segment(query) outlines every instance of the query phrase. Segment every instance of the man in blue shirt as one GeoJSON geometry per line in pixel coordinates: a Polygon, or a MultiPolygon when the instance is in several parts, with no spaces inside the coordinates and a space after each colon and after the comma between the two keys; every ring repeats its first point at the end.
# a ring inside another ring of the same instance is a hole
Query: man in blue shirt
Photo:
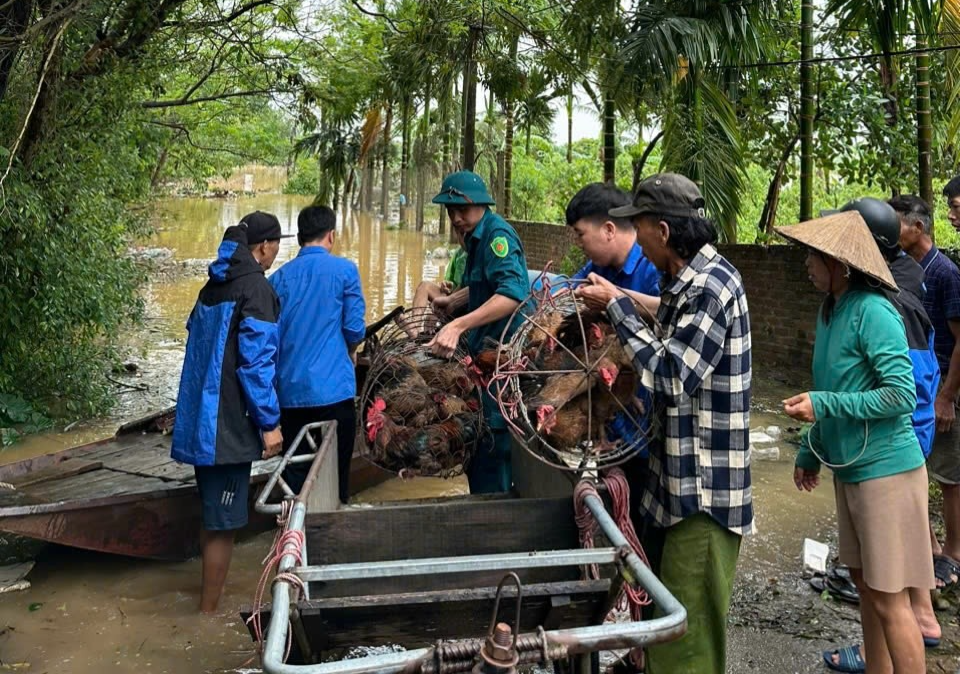
{"type": "Polygon", "coordinates": [[[591,183],[580,190],[572,199],[566,209],[566,222],[574,231],[576,244],[581,248],[588,259],[587,264],[574,275],[573,279],[586,279],[590,273],[595,273],[622,289],[650,296],[658,296],[660,274],[645,256],[636,240],[635,230],[630,218],[615,218],[609,215],[609,209],[631,204],[630,197],[617,187],[603,183],[591,183]]]}
{"type": "MultiPolygon", "coordinates": [[[[573,275],[573,279],[585,279],[594,272],[629,294],[632,299],[654,316],[659,302],[660,272],[644,255],[636,239],[636,231],[630,218],[617,218],[608,214],[611,209],[627,206],[632,203],[630,195],[615,186],[602,183],[591,183],[580,190],[571,200],[566,209],[566,223],[573,229],[576,245],[582,249],[588,260],[584,267],[573,275]]],[[[641,429],[621,411],[608,428],[610,439],[619,438],[626,442],[634,441],[637,434],[648,432],[646,417],[641,420],[641,429]]],[[[644,476],[646,442],[637,439],[640,455],[624,468],[632,486],[640,486],[638,480],[644,476]]],[[[647,409],[652,409],[652,401],[646,389],[638,387],[637,396],[647,409]]],[[[574,286],[579,295],[588,298],[595,288],[588,284],[574,286]]]]}
{"type": "MultiPolygon", "coordinates": [[[[434,310],[447,312],[467,302],[467,313],[452,320],[444,326],[427,346],[438,356],[451,357],[465,332],[468,350],[474,355],[484,349],[484,340],[488,337],[496,341],[509,339],[520,322],[510,318],[530,292],[525,255],[517,233],[504,219],[489,208],[494,202],[481,177],[470,171],[461,171],[447,175],[439,192],[431,201],[446,207],[452,226],[463,234],[467,256],[461,290],[434,300],[434,310]]],[[[483,394],[483,415],[491,432],[476,450],[466,470],[472,493],[508,492],[512,483],[509,432],[497,404],[487,393],[483,394]]]]}
{"type": "MultiPolygon", "coordinates": [[[[327,206],[310,206],[301,211],[298,218],[298,239],[301,249],[297,257],[286,264],[269,279],[280,300],[280,342],[278,372],[278,390],[281,424],[284,429],[284,451],[295,440],[302,426],[319,421],[336,420],[339,466],[339,495],[341,502],[346,503],[349,495],[349,469],[354,446],[356,421],[354,400],[356,391],[353,353],[365,335],[365,306],[358,269],[354,262],[330,254],[335,241],[336,215],[327,206]]],[[[302,487],[308,469],[306,464],[296,464],[285,471],[284,477],[295,493],[302,487]]]]}

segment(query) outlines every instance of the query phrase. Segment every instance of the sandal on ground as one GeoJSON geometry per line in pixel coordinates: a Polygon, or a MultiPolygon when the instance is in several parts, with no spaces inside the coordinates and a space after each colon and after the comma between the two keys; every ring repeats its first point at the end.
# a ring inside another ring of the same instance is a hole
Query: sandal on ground
{"type": "Polygon", "coordinates": [[[941,643],[941,638],[923,636],[923,640],[925,648],[931,649],[935,649],[939,647],[941,643]]]}
{"type": "Polygon", "coordinates": [[[933,560],[934,566],[935,578],[943,583],[943,586],[937,589],[944,589],[956,584],[960,578],[960,565],[948,556],[942,555],[934,555],[933,560]]]}
{"type": "Polygon", "coordinates": [[[855,586],[850,582],[844,582],[836,579],[826,578],[820,576],[815,576],[808,581],[811,586],[819,593],[828,592],[832,598],[852,604],[859,604],[859,594],[855,586]]]}
{"type": "Polygon", "coordinates": [[[848,582],[852,583],[852,578],[849,566],[838,565],[831,568],[827,573],[827,577],[833,579],[843,582],[848,582]]]}
{"type": "Polygon", "coordinates": [[[861,646],[859,645],[842,647],[835,650],[829,650],[823,651],[823,658],[826,665],[830,670],[847,673],[860,673],[866,671],[866,666],[861,651],[861,646]],[[838,662],[833,661],[834,655],[838,656],[838,662]]]}

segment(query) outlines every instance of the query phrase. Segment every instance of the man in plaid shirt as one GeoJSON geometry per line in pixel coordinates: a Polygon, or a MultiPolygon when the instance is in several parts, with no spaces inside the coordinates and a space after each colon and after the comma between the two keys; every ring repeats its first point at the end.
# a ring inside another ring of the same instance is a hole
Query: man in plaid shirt
{"type": "Polygon", "coordinates": [[[751,395],[751,343],[747,303],[739,273],[712,245],[716,240],[716,229],[705,217],[703,199],[696,185],[685,177],[670,173],[654,175],[639,184],[631,205],[611,210],[611,216],[632,217],[644,255],[664,273],[656,318],[604,279],[590,275],[591,285],[578,290],[589,306],[605,308],[645,387],[654,394],[655,409],[664,409],[662,442],[651,447],[647,486],[638,498],[640,511],[645,517],[644,543],[654,571],[688,611],[688,633],[677,641],[649,649],[645,671],[698,674],[725,673],[726,619],[742,536],[753,532],[749,439],[749,411],[751,395]]]}

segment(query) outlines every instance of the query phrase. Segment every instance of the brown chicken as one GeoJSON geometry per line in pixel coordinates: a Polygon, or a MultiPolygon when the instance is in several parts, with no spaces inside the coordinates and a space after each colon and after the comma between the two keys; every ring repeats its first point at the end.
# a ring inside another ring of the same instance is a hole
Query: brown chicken
{"type": "Polygon", "coordinates": [[[445,468],[449,469],[464,461],[466,448],[476,442],[478,429],[476,413],[464,413],[455,415],[446,420],[420,428],[398,425],[386,412],[387,406],[382,398],[376,398],[367,411],[366,418],[366,437],[373,449],[381,466],[394,471],[406,470],[426,474],[436,474],[445,468]]]}
{"type": "MultiPolygon", "coordinates": [[[[400,357],[390,362],[380,375],[379,381],[383,382],[383,386],[376,394],[381,398],[389,401],[387,411],[396,422],[409,421],[428,408],[433,407],[431,398],[433,391],[418,371],[415,362],[408,358],[400,357]]],[[[421,420],[422,423],[431,423],[435,417],[421,420]]]]}
{"type": "Polygon", "coordinates": [[[643,414],[632,405],[638,380],[632,370],[625,370],[618,377],[611,389],[600,387],[590,392],[589,397],[585,392],[558,410],[552,412],[542,407],[537,410],[536,429],[545,435],[548,443],[558,449],[573,449],[582,441],[589,439],[602,443],[606,442],[606,425],[614,419],[618,413],[626,411],[632,419],[637,419],[643,414]],[[588,430],[588,410],[590,426],[588,430]]]}
{"type": "Polygon", "coordinates": [[[441,362],[428,365],[420,366],[419,373],[430,388],[449,394],[460,397],[468,395],[474,387],[462,365],[451,362],[441,362]]]}
{"type": "Polygon", "coordinates": [[[554,350],[558,332],[563,324],[565,315],[559,312],[556,311],[543,314],[536,318],[536,325],[532,326],[527,334],[526,347],[538,347],[542,345],[550,351],[554,350]]]}

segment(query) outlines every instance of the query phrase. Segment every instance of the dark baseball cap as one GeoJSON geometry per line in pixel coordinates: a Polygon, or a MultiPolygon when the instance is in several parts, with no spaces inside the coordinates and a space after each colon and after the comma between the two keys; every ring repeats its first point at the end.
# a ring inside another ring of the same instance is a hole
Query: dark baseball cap
{"type": "Polygon", "coordinates": [[[243,217],[238,225],[246,229],[248,244],[252,245],[267,241],[273,241],[294,236],[282,234],[282,229],[278,219],[274,215],[260,211],[256,211],[243,217]]]}
{"type": "Polygon", "coordinates": [[[705,217],[705,201],[697,185],[687,177],[673,173],[661,173],[648,177],[639,183],[633,195],[632,204],[611,209],[608,214],[614,217],[632,217],[643,214],[650,214],[681,217],[705,217]]]}

